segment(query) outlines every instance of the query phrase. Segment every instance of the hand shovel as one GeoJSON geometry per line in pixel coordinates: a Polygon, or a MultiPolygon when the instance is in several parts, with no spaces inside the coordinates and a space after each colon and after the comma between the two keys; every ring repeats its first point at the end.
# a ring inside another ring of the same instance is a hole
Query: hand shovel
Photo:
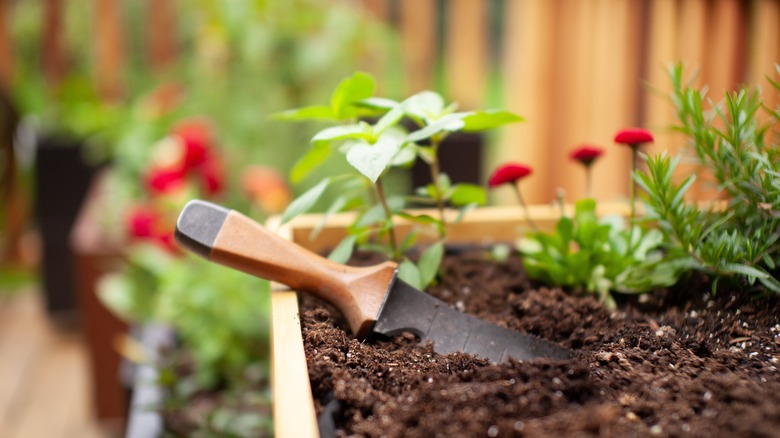
{"type": "Polygon", "coordinates": [[[343,313],[353,333],[359,338],[365,338],[374,333],[391,336],[410,331],[423,340],[432,340],[435,352],[442,354],[461,351],[486,358],[493,362],[501,362],[510,358],[521,360],[541,358],[567,359],[570,355],[569,351],[549,341],[494,325],[451,308],[445,303],[410,286],[397,278],[397,264],[388,262],[369,267],[352,267],[332,262],[272,233],[254,221],[239,213],[205,201],[193,200],[184,207],[177,222],[175,234],[178,243],[189,250],[214,262],[269,280],[284,284],[297,291],[312,294],[330,303],[343,313]]]}

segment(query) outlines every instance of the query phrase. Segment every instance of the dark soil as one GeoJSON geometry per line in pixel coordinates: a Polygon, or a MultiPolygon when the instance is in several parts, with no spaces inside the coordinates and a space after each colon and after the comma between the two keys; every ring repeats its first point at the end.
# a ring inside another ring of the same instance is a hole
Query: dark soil
{"type": "Polygon", "coordinates": [[[336,311],[310,298],[303,299],[302,324],[312,388],[321,414],[325,400],[334,399],[337,436],[429,437],[434,436],[657,436],[780,437],[780,301],[775,298],[751,301],[749,297],[722,293],[711,299],[707,282],[689,282],[686,286],[620,302],[617,312],[606,309],[591,296],[571,296],[558,289],[535,288],[523,275],[521,261],[514,259],[502,264],[486,261],[478,252],[444,260],[444,281],[430,292],[458,309],[502,325],[554,341],[575,351],[573,359],[562,361],[540,360],[493,365],[467,354],[437,355],[430,345],[419,345],[411,334],[377,342],[358,342],[344,328],[336,311]],[[679,296],[695,297],[686,301],[679,296]]]}

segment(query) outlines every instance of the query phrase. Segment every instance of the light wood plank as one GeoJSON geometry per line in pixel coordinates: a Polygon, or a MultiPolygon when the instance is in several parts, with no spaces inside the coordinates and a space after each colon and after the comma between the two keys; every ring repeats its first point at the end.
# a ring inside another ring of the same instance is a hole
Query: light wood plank
{"type": "Polygon", "coordinates": [[[302,438],[319,436],[303,343],[298,308],[297,293],[289,291],[277,291],[272,294],[272,316],[273,322],[272,345],[285,345],[285,348],[273,348],[272,369],[272,385],[274,389],[274,419],[276,436],[282,438],[302,438]]]}
{"type": "Polygon", "coordinates": [[[436,33],[436,2],[432,0],[400,0],[400,27],[402,51],[405,69],[406,83],[406,94],[408,95],[431,88],[436,57],[437,38],[436,33]]]}
{"type": "MultiPolygon", "coordinates": [[[[552,160],[548,133],[556,119],[553,114],[554,108],[550,93],[554,86],[553,75],[554,70],[553,55],[555,48],[553,34],[555,26],[555,2],[544,0],[506,1],[504,48],[502,69],[505,79],[508,109],[526,118],[526,122],[505,127],[497,148],[487,161],[488,168],[486,174],[490,174],[497,164],[506,161],[519,161],[530,165],[542,174],[552,160]]],[[[551,202],[554,192],[543,177],[532,177],[523,182],[522,189],[527,202],[534,203],[551,202]]],[[[492,193],[494,201],[506,204],[516,202],[509,190],[492,193]]]]}
{"type": "Polygon", "coordinates": [[[489,3],[485,0],[450,0],[447,4],[447,11],[444,47],[445,53],[445,72],[447,79],[447,95],[449,99],[458,102],[463,110],[482,109],[484,101],[489,63],[489,30],[488,26],[489,14],[489,3]]]}

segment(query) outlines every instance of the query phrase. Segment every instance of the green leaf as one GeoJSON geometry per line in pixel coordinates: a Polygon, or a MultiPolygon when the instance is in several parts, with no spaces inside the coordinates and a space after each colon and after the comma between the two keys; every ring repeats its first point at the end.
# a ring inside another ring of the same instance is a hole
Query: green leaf
{"type": "Polygon", "coordinates": [[[329,177],[324,179],[316,185],[291,202],[283,214],[281,222],[284,224],[288,222],[295,217],[308,211],[312,208],[320,198],[331,182],[333,180],[329,177]]]}
{"type": "Polygon", "coordinates": [[[449,114],[417,131],[410,133],[407,137],[406,142],[417,142],[443,132],[453,132],[462,129],[464,125],[463,118],[473,113],[452,113],[454,114],[449,114]]]}
{"type": "Polygon", "coordinates": [[[385,130],[392,126],[396,125],[399,120],[403,117],[404,113],[404,104],[399,104],[388,111],[373,127],[374,135],[377,136],[381,135],[385,130]]]}
{"type": "Polygon", "coordinates": [[[348,163],[374,183],[378,180],[390,164],[402,145],[390,139],[384,138],[380,138],[375,144],[371,145],[367,143],[358,144],[349,149],[346,156],[348,163]]]}
{"type": "Polygon", "coordinates": [[[333,150],[327,142],[316,142],[309,149],[293,167],[290,174],[291,182],[298,183],[302,180],[313,170],[327,160],[333,150]]]}
{"type": "Polygon", "coordinates": [[[385,110],[389,110],[399,105],[397,101],[390,99],[378,97],[369,97],[371,98],[364,99],[354,103],[354,105],[367,108],[374,109],[385,110]]]}
{"type": "Polygon", "coordinates": [[[423,289],[419,271],[417,267],[409,259],[405,259],[399,264],[398,271],[398,277],[403,281],[413,287],[417,289],[423,289]]]}
{"type": "Polygon", "coordinates": [[[352,255],[356,241],[358,236],[354,235],[349,235],[342,240],[331,252],[328,257],[328,259],[337,263],[344,264],[349,260],[352,255]]]}
{"type": "Polygon", "coordinates": [[[406,113],[411,117],[421,121],[429,122],[440,118],[444,112],[445,106],[444,100],[440,94],[432,91],[424,91],[410,97],[406,101],[406,113]]]}
{"type": "Polygon", "coordinates": [[[366,99],[372,96],[375,90],[376,83],[372,75],[362,72],[355,72],[352,76],[341,81],[331,97],[331,108],[338,119],[342,120],[349,117],[349,107],[352,103],[366,99]]]}
{"type": "Polygon", "coordinates": [[[345,139],[360,139],[367,140],[373,137],[372,127],[364,122],[359,122],[358,124],[342,126],[329,127],[319,132],[310,140],[315,143],[320,142],[326,142],[345,139]]]}
{"type": "Polygon", "coordinates": [[[746,276],[760,279],[764,279],[770,277],[770,275],[763,271],[747,265],[732,263],[726,263],[721,266],[721,271],[739,274],[746,276]]]}
{"type": "Polygon", "coordinates": [[[469,115],[463,118],[464,125],[462,129],[465,132],[478,132],[496,128],[503,125],[513,123],[524,121],[522,117],[508,111],[500,110],[489,110],[487,111],[480,111],[469,115]]]}
{"type": "MultiPolygon", "coordinates": [[[[377,203],[360,216],[360,218],[355,222],[354,226],[357,228],[362,228],[375,223],[387,220],[387,219],[383,204],[377,203]]],[[[388,208],[390,209],[392,215],[404,208],[404,199],[398,196],[394,196],[387,199],[388,208]]]]}
{"type": "Polygon", "coordinates": [[[421,255],[417,266],[419,274],[420,282],[422,288],[426,287],[433,282],[437,274],[443,256],[444,250],[443,242],[439,241],[428,247],[421,255]]]}
{"type": "Polygon", "coordinates": [[[460,183],[462,184],[456,184],[451,192],[449,202],[455,206],[464,206],[469,204],[486,205],[486,192],[484,187],[477,185],[460,183]]]}
{"type": "Polygon", "coordinates": [[[297,109],[289,110],[278,113],[272,114],[271,118],[276,120],[295,121],[299,121],[315,119],[328,120],[338,120],[337,116],[329,106],[310,106],[297,109]]]}

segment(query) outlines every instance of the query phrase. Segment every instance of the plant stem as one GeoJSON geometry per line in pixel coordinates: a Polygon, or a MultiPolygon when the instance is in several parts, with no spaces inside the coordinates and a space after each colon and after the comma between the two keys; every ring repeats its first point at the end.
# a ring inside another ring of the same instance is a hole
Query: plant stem
{"type": "Polygon", "coordinates": [[[585,166],[586,172],[586,194],[587,198],[591,198],[592,196],[592,175],[591,166],[592,165],[588,164],[585,166]]]}
{"type": "Polygon", "coordinates": [[[392,256],[395,261],[400,261],[401,257],[398,247],[395,234],[394,225],[392,219],[392,213],[387,202],[382,183],[381,177],[377,179],[375,184],[376,192],[380,202],[383,207],[386,217],[389,223],[388,231],[389,235],[389,242],[392,253],[392,256]]]}
{"type": "Polygon", "coordinates": [[[540,231],[532,219],[530,215],[527,207],[525,203],[521,192],[519,186],[516,182],[513,186],[519,202],[524,211],[527,221],[531,227],[535,232],[540,231]]]}
{"type": "Polygon", "coordinates": [[[432,151],[432,161],[430,165],[431,177],[434,188],[435,198],[439,214],[440,223],[439,230],[440,240],[444,240],[446,237],[446,232],[443,194],[441,190],[439,177],[440,169],[438,154],[438,149],[442,140],[436,135],[431,138],[430,142],[432,151]]]}
{"type": "Polygon", "coordinates": [[[630,180],[630,198],[631,202],[630,219],[630,223],[633,225],[635,217],[635,207],[636,187],[636,183],[634,177],[637,168],[636,164],[638,152],[639,145],[631,145],[632,153],[632,158],[630,180]]]}

